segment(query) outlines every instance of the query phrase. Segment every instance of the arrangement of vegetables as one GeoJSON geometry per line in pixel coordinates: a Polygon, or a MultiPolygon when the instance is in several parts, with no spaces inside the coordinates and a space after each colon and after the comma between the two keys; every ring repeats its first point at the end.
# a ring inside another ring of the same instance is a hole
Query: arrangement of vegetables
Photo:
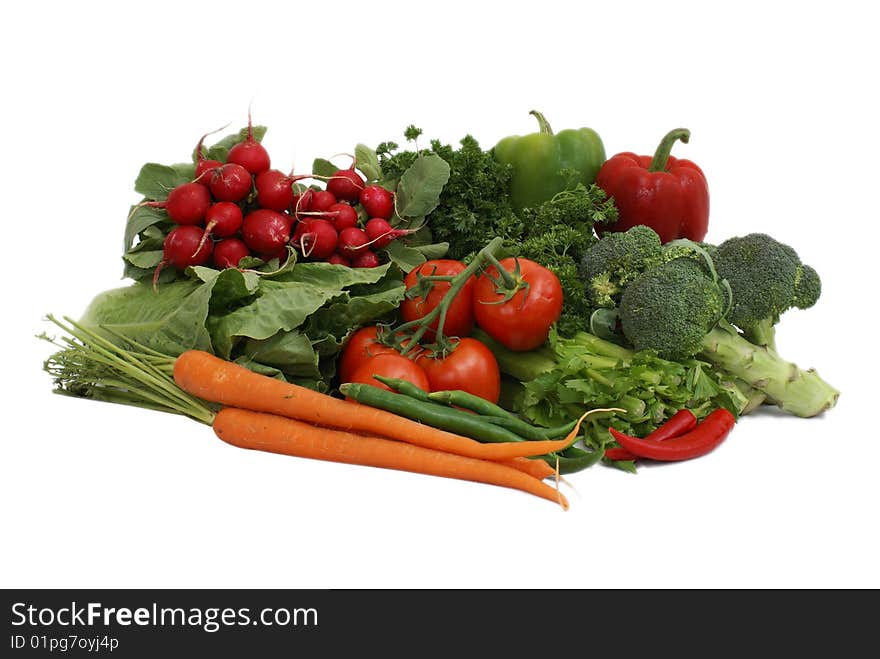
{"type": "Polygon", "coordinates": [[[186,164],[143,166],[134,187],[144,198],[132,207],[125,226],[124,273],[134,283],[98,294],[79,320],[49,318],[63,333],[45,364],[58,393],[178,413],[212,426],[218,437],[235,446],[316,459],[346,462],[483,482],[521,490],[567,506],[557,478],[601,464],[635,472],[638,461],[682,461],[706,455],[724,441],[742,416],[765,404],[804,418],[832,408],[840,393],[812,370],[804,370],[779,355],[774,328],[786,310],[816,305],[822,288],[819,275],[788,246],[763,233],[732,237],[716,245],[705,243],[709,214],[708,182],[697,164],[670,156],[672,145],[691,136],[684,128],[667,133],[653,157],[622,153],[607,158],[600,136],[589,127],[553,132],[543,114],[534,111],[540,131],[504,139],[487,151],[470,135],[454,147],[435,140],[419,149],[420,130],[411,125],[404,133],[412,151],[386,141],[374,149],[358,143],[345,170],[320,157],[303,175],[276,170],[262,142],[266,129],[253,124],[206,147],[203,135],[186,164]]]}

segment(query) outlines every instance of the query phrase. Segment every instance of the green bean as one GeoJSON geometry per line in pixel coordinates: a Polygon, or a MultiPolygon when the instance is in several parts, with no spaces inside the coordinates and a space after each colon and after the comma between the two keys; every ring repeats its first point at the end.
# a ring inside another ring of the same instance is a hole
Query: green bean
{"type": "Polygon", "coordinates": [[[466,408],[481,415],[486,421],[506,428],[526,439],[539,440],[556,439],[567,436],[570,431],[575,427],[576,421],[558,427],[548,428],[532,425],[509,411],[478,396],[462,390],[444,390],[430,393],[427,398],[450,405],[466,408]]]}
{"type": "Polygon", "coordinates": [[[478,414],[483,421],[502,427],[527,440],[539,440],[558,439],[566,436],[575,426],[575,421],[557,428],[544,428],[532,425],[501,407],[483,398],[462,390],[450,390],[428,393],[406,380],[379,376],[373,377],[400,393],[426,403],[439,403],[452,412],[459,412],[452,405],[470,410],[478,414]]]}
{"type": "Polygon", "coordinates": [[[356,383],[344,383],[340,388],[340,393],[351,398],[360,403],[388,411],[439,429],[465,436],[486,443],[519,442],[525,439],[503,427],[487,422],[479,416],[457,410],[432,402],[426,403],[413,398],[366,384],[356,383]]]}
{"type": "Polygon", "coordinates": [[[429,399],[448,405],[456,405],[473,411],[486,416],[501,417],[506,417],[520,420],[507,410],[483,398],[462,390],[444,390],[432,392],[428,395],[429,399]]]}
{"type": "Polygon", "coordinates": [[[399,393],[423,402],[429,403],[434,402],[429,398],[429,393],[407,380],[400,378],[393,378],[377,375],[372,375],[376,379],[399,393]]]}
{"type": "Polygon", "coordinates": [[[552,454],[542,457],[551,467],[558,468],[560,474],[569,474],[584,470],[594,465],[600,461],[604,455],[604,449],[588,451],[575,447],[570,447],[557,454],[552,454]]]}
{"type": "Polygon", "coordinates": [[[562,426],[547,428],[532,425],[527,422],[517,418],[481,416],[486,421],[505,428],[529,440],[546,440],[559,439],[567,436],[576,425],[576,420],[562,426]]]}

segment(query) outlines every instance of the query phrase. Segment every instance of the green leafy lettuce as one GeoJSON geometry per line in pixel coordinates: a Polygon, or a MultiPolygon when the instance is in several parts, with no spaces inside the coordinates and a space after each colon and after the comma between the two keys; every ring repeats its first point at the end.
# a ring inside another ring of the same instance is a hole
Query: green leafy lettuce
{"type": "Polygon", "coordinates": [[[189,349],[202,349],[243,364],[256,371],[328,391],[335,371],[334,360],[350,333],[361,326],[381,320],[396,309],[403,298],[404,287],[399,269],[388,263],[378,267],[357,269],[319,262],[294,264],[274,273],[233,269],[217,270],[205,267],[190,268],[186,279],[160,284],[154,289],[147,281],[101,293],[91,303],[80,321],[84,326],[102,331],[109,337],[121,335],[167,355],[176,356],[189,349]]]}

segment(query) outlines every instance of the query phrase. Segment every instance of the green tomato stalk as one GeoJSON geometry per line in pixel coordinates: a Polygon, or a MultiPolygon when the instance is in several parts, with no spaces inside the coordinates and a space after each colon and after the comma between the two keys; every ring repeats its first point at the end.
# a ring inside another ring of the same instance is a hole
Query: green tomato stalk
{"type": "Polygon", "coordinates": [[[435,307],[422,317],[404,323],[389,331],[383,332],[379,340],[398,349],[403,356],[416,349],[419,343],[434,321],[439,321],[435,333],[434,352],[443,356],[454,347],[443,330],[449,307],[471,277],[481,272],[490,265],[495,265],[504,281],[513,281],[512,276],[499,265],[496,256],[502,249],[503,241],[502,237],[496,237],[480,250],[466,268],[454,276],[419,275],[417,284],[406,293],[410,296],[426,298],[434,284],[438,282],[448,283],[450,287],[435,307]]]}

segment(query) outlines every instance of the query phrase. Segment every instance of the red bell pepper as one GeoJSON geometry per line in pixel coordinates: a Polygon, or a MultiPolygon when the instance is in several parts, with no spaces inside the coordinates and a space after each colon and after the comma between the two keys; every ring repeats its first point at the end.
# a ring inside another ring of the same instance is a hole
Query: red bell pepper
{"type": "Polygon", "coordinates": [[[707,181],[701,169],[691,161],[672,157],[670,153],[673,145],[678,139],[687,144],[690,134],[689,130],[680,128],[669,132],[662,140],[653,157],[627,152],[617,154],[606,161],[599,170],[596,182],[614,201],[618,211],[618,221],[603,229],[607,231],[624,231],[636,225],[646,225],[657,231],[662,243],[681,238],[702,242],[707,232],[709,213],[709,195],[707,181]]]}

